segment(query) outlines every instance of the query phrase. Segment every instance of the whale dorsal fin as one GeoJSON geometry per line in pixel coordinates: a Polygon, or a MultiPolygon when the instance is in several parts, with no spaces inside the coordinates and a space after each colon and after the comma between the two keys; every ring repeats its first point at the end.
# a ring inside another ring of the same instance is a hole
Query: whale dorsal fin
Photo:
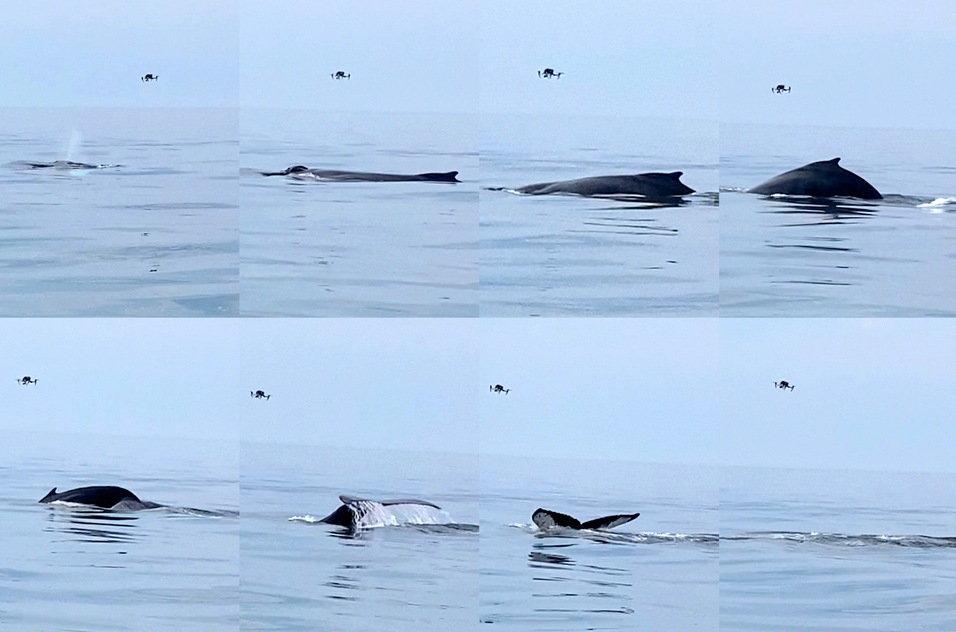
{"type": "Polygon", "coordinates": [[[581,524],[581,529],[609,529],[631,521],[637,518],[641,514],[636,513],[632,514],[627,514],[608,516],[587,521],[581,524]]]}
{"type": "Polygon", "coordinates": [[[824,162],[830,163],[828,164],[838,165],[841,158],[837,157],[830,160],[824,162]]]}
{"type": "Polygon", "coordinates": [[[683,172],[679,171],[675,172],[673,172],[666,174],[670,178],[678,181],[683,174],[683,172]]]}
{"type": "Polygon", "coordinates": [[[50,502],[53,497],[56,496],[56,487],[54,487],[44,498],[39,501],[39,503],[50,502]]]}

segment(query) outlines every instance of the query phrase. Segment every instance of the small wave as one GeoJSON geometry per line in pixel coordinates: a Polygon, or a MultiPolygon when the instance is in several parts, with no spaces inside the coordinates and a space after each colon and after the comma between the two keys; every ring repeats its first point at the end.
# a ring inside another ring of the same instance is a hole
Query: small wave
{"type": "Polygon", "coordinates": [[[937,208],[944,207],[952,205],[956,205],[956,197],[946,197],[942,198],[937,198],[931,201],[926,203],[922,203],[917,205],[918,208],[937,208]]]}
{"type": "Polygon", "coordinates": [[[919,535],[895,535],[861,534],[857,535],[813,532],[755,532],[739,534],[734,536],[721,536],[720,541],[782,541],[796,543],[811,543],[835,546],[857,547],[876,546],[895,546],[919,548],[956,548],[956,537],[943,537],[919,535]]]}
{"type": "Polygon", "coordinates": [[[646,532],[634,533],[584,529],[563,529],[559,528],[543,531],[533,524],[517,523],[510,523],[509,527],[518,529],[537,537],[580,538],[607,543],[640,544],[668,544],[683,543],[709,545],[718,543],[720,539],[719,534],[691,534],[660,532],[646,532]]]}

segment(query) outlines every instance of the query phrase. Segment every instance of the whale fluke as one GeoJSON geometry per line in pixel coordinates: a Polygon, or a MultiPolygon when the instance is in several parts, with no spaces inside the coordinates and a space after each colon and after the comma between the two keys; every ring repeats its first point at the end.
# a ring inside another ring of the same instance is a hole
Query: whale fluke
{"type": "Polygon", "coordinates": [[[383,507],[401,505],[419,505],[440,509],[440,507],[430,502],[416,499],[396,499],[377,501],[340,494],[339,499],[343,504],[329,515],[318,521],[322,523],[342,526],[352,529],[361,526],[365,517],[376,512],[381,512],[383,507]]]}
{"type": "Polygon", "coordinates": [[[155,503],[140,500],[135,494],[124,488],[113,486],[92,486],[72,489],[58,494],[55,487],[38,503],[67,502],[94,506],[106,509],[139,510],[155,508],[163,506],[155,503]]]}
{"type": "Polygon", "coordinates": [[[856,174],[839,166],[840,157],[829,160],[814,162],[776,176],[750,189],[748,192],[767,195],[779,194],[818,197],[853,197],[863,199],[882,199],[883,197],[871,184],[856,174]]]}
{"type": "Polygon", "coordinates": [[[582,523],[568,515],[540,508],[532,514],[532,521],[542,530],[548,530],[560,527],[574,529],[609,529],[630,522],[638,517],[640,513],[612,515],[591,520],[582,523]]]}

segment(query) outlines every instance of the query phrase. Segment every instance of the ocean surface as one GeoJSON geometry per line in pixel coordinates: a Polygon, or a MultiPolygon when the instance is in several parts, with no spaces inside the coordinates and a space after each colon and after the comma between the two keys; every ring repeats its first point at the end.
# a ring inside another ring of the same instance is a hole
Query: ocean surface
{"type": "Polygon", "coordinates": [[[722,125],[720,129],[720,209],[720,316],[879,317],[956,315],[956,297],[952,281],[956,276],[956,131],[863,129],[786,126],[722,125]],[[865,179],[884,195],[884,200],[868,201],[845,199],[821,203],[802,198],[760,196],[742,192],[776,175],[808,163],[840,157],[840,165],[865,179]]]}
{"type": "Polygon", "coordinates": [[[243,630],[351,632],[387,630],[466,630],[478,627],[478,473],[476,456],[254,444],[243,444],[241,481],[242,523],[242,555],[241,619],[243,630]],[[441,506],[440,519],[434,523],[384,526],[350,532],[342,527],[316,523],[340,506],[340,493],[373,499],[420,498],[441,506]]]}
{"type": "Polygon", "coordinates": [[[241,240],[242,314],[250,316],[476,316],[478,312],[478,129],[475,115],[344,113],[243,109],[241,115],[241,240]],[[459,184],[427,182],[334,183],[261,176],[259,172],[281,171],[294,164],[323,169],[405,174],[458,171],[459,184]]]}
{"type": "Polygon", "coordinates": [[[718,311],[718,125],[707,121],[543,115],[488,115],[481,118],[480,267],[482,316],[713,316],[718,311]],[[682,182],[696,191],[677,207],[560,195],[524,196],[488,188],[517,188],[528,184],[600,175],[683,171],[682,182]]]}
{"type": "Polygon", "coordinates": [[[104,436],[14,432],[4,431],[0,443],[0,523],[5,531],[0,541],[0,628],[24,632],[62,630],[113,632],[152,630],[235,631],[239,625],[239,575],[238,448],[236,444],[104,436]],[[88,485],[117,485],[127,488],[143,500],[169,506],[145,511],[107,511],[56,504],[37,504],[55,485],[60,492],[88,485]]]}
{"type": "Polygon", "coordinates": [[[525,631],[640,630],[718,630],[718,474],[715,468],[599,461],[555,460],[481,456],[481,526],[480,616],[487,629],[525,631]],[[575,532],[547,535],[539,533],[530,516],[539,507],[568,514],[582,520],[623,513],[641,512],[634,521],[605,532],[575,532]]]}
{"type": "Polygon", "coordinates": [[[0,300],[0,316],[236,316],[239,308],[238,229],[238,109],[1,108],[0,113],[0,300]],[[31,169],[27,163],[51,163],[61,159],[105,168],[89,169],[31,169]]]}
{"type": "Polygon", "coordinates": [[[896,632],[900,630],[951,631],[956,629],[956,518],[951,503],[956,491],[956,475],[851,471],[783,470],[763,468],[724,468],[721,472],[720,505],[720,629],[730,631],[773,630],[791,632],[896,632]]]}

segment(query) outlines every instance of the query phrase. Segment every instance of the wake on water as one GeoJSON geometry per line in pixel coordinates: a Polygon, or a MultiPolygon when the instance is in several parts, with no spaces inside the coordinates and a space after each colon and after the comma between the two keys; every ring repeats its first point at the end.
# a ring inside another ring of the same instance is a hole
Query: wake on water
{"type": "Polygon", "coordinates": [[[779,541],[800,544],[815,544],[840,547],[866,547],[893,546],[919,548],[956,548],[956,537],[942,537],[919,535],[908,535],[846,534],[811,532],[749,532],[730,536],[724,536],[719,539],[723,541],[779,541]]]}
{"type": "Polygon", "coordinates": [[[720,538],[718,534],[689,534],[658,532],[614,532],[591,529],[584,529],[556,528],[541,530],[535,524],[514,523],[507,525],[539,538],[560,538],[585,539],[601,543],[616,544],[672,544],[717,545],[720,538]]]}

